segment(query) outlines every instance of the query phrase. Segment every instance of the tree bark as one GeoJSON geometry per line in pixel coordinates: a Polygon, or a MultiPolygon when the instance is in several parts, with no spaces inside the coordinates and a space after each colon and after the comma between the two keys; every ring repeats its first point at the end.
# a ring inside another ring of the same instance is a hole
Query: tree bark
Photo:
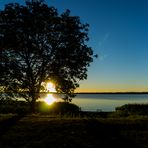
{"type": "Polygon", "coordinates": [[[31,113],[35,113],[36,111],[35,107],[36,101],[33,101],[33,99],[30,103],[30,111],[31,113]]]}
{"type": "Polygon", "coordinates": [[[30,103],[30,112],[32,113],[36,113],[36,101],[38,98],[38,94],[40,93],[33,93],[32,97],[32,101],[30,103]]]}

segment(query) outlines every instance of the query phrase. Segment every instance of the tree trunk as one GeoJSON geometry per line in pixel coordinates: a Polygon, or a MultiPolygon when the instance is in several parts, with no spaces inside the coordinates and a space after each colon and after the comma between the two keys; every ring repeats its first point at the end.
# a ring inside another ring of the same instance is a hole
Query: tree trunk
{"type": "Polygon", "coordinates": [[[36,112],[35,105],[36,101],[33,101],[33,99],[30,103],[30,111],[31,113],[35,113],[36,112]]]}
{"type": "Polygon", "coordinates": [[[32,97],[32,101],[30,103],[30,112],[32,113],[36,113],[36,100],[38,99],[38,95],[37,94],[39,93],[34,93],[32,97]]]}

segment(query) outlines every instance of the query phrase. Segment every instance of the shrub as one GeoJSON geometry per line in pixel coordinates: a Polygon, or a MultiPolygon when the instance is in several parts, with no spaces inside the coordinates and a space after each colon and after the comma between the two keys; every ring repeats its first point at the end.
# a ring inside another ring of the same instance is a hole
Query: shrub
{"type": "Polygon", "coordinates": [[[77,105],[67,102],[55,102],[52,106],[51,104],[51,108],[50,108],[52,112],[59,113],[75,113],[80,111],[80,109],[77,105]]]}
{"type": "MultiPolygon", "coordinates": [[[[77,105],[67,102],[56,102],[51,105],[48,105],[44,102],[36,102],[35,109],[36,113],[44,113],[48,114],[52,113],[57,114],[66,114],[77,113],[81,110],[80,109],[77,105]]],[[[18,101],[15,100],[11,101],[3,101],[3,103],[0,103],[0,113],[13,113],[24,114],[29,113],[30,109],[29,107],[30,107],[28,103],[24,101],[18,101]]]]}
{"type": "Polygon", "coordinates": [[[42,113],[51,114],[72,114],[77,113],[81,110],[80,109],[77,105],[67,102],[56,102],[51,105],[47,105],[47,104],[43,102],[39,102],[37,106],[38,106],[37,109],[38,107],[38,112],[42,113]]]}
{"type": "Polygon", "coordinates": [[[116,108],[116,111],[119,112],[129,114],[145,115],[148,115],[148,104],[126,104],[122,106],[116,108]]]}

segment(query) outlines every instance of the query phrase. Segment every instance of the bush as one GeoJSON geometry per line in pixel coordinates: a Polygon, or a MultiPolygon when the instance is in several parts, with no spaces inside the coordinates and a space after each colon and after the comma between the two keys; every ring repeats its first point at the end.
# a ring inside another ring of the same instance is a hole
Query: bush
{"type": "Polygon", "coordinates": [[[39,102],[37,106],[39,106],[36,108],[40,109],[37,111],[41,113],[52,114],[74,114],[79,112],[80,110],[80,109],[77,105],[67,102],[56,102],[51,105],[47,105],[47,104],[43,102],[39,102]]]}
{"type": "MultiPolygon", "coordinates": [[[[36,113],[44,113],[48,114],[52,113],[57,114],[66,114],[77,113],[81,110],[80,109],[77,105],[67,102],[56,102],[51,105],[48,105],[44,102],[36,102],[36,104],[35,109],[36,113]]],[[[6,114],[9,113],[13,113],[24,114],[29,113],[30,109],[30,105],[25,101],[18,101],[12,100],[10,101],[6,101],[0,102],[0,113],[6,114]]]]}
{"type": "Polygon", "coordinates": [[[50,108],[52,112],[59,113],[76,113],[80,111],[80,109],[77,105],[67,102],[56,102],[52,105],[51,106],[50,108]]]}
{"type": "Polygon", "coordinates": [[[23,101],[9,100],[2,100],[4,101],[0,101],[0,113],[1,113],[5,114],[10,113],[25,114],[29,112],[29,106],[27,102],[23,101]]]}
{"type": "Polygon", "coordinates": [[[126,104],[124,105],[116,108],[117,113],[118,112],[127,114],[131,115],[129,114],[133,114],[136,115],[134,114],[139,115],[148,115],[148,104],[126,104]]]}

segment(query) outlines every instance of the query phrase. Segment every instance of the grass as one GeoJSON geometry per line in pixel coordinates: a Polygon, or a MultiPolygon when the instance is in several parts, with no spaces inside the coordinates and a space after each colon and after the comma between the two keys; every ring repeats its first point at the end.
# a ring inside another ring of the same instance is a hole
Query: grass
{"type": "Polygon", "coordinates": [[[48,147],[55,148],[74,148],[78,147],[85,148],[107,148],[111,147],[118,148],[132,148],[130,147],[139,148],[148,148],[148,116],[137,116],[119,117],[113,116],[94,118],[87,116],[80,117],[80,116],[75,117],[61,116],[53,116],[36,114],[34,115],[27,115],[23,117],[19,117],[15,118],[11,114],[4,118],[4,115],[0,115],[0,130],[7,129],[2,132],[0,139],[0,147],[5,148],[13,148],[11,147],[20,148],[37,148],[41,147],[44,148],[48,147]],[[12,124],[6,124],[10,122],[12,124]]]}

